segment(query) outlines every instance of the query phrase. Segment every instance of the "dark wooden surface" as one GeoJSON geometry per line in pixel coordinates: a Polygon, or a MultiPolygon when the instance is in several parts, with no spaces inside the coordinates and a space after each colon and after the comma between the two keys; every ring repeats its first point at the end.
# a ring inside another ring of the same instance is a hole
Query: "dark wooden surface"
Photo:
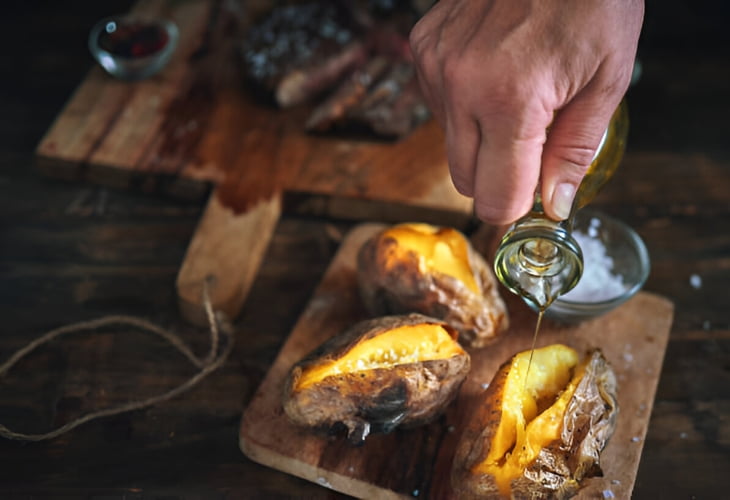
{"type": "MultiPolygon", "coordinates": [[[[629,95],[632,123],[629,147],[623,166],[593,205],[629,222],[642,235],[650,250],[653,267],[646,288],[675,302],[675,317],[633,498],[727,498],[726,476],[730,468],[730,275],[730,148],[727,140],[730,111],[730,35],[724,25],[728,17],[721,1],[649,1],[640,54],[644,75],[629,95]]],[[[131,314],[175,330],[199,352],[206,350],[207,332],[186,324],[178,314],[174,280],[202,210],[201,204],[47,179],[33,168],[33,149],[92,64],[85,39],[92,22],[104,15],[129,9],[129,1],[106,2],[13,2],[0,18],[3,74],[0,84],[0,256],[0,356],[2,360],[48,329],[109,314],[131,314]]],[[[341,498],[316,485],[249,462],[237,447],[240,417],[336,250],[339,238],[353,222],[283,215],[244,310],[235,323],[236,346],[226,365],[190,392],[151,408],[92,422],[50,442],[26,443],[0,440],[0,498],[341,498]]],[[[0,383],[0,423],[18,432],[45,432],[87,411],[166,391],[194,373],[188,363],[158,339],[120,327],[55,341],[19,364],[0,383]]]]}

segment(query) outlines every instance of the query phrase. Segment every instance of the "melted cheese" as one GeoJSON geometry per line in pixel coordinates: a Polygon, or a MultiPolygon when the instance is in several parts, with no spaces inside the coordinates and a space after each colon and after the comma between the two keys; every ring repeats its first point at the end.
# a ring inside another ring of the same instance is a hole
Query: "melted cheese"
{"type": "Polygon", "coordinates": [[[381,368],[390,368],[397,365],[440,359],[445,359],[465,353],[461,347],[441,325],[427,323],[397,327],[357,344],[344,356],[338,359],[314,366],[304,372],[297,383],[297,390],[301,390],[322,380],[327,377],[344,373],[350,373],[381,368]]]}
{"type": "Polygon", "coordinates": [[[530,351],[526,351],[515,356],[503,390],[502,415],[497,430],[493,437],[487,458],[475,467],[475,471],[492,475],[502,494],[509,498],[511,481],[521,476],[526,468],[534,461],[541,450],[552,442],[559,438],[564,414],[568,403],[583,375],[584,364],[576,369],[579,361],[577,351],[563,345],[557,344],[535,350],[528,379],[525,380],[530,351]]]}
{"type": "MultiPolygon", "coordinates": [[[[393,226],[384,233],[384,237],[391,237],[395,239],[404,252],[414,252],[418,257],[420,271],[424,274],[428,271],[435,271],[452,277],[460,281],[475,293],[479,293],[479,288],[472,271],[468,253],[468,241],[461,233],[451,228],[443,227],[443,228],[421,223],[411,223],[393,226]]],[[[402,259],[402,256],[396,255],[396,258],[402,259]]],[[[390,262],[391,266],[397,262],[390,262]]]]}

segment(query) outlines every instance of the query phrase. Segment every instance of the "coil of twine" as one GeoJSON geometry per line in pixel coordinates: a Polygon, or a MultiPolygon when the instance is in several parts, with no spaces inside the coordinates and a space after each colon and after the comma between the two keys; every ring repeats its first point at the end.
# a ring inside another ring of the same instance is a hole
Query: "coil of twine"
{"type": "Polygon", "coordinates": [[[16,352],[0,366],[0,377],[6,375],[16,363],[39,347],[59,337],[83,331],[99,329],[111,325],[124,325],[131,326],[158,336],[167,341],[194,365],[199,370],[183,383],[166,392],[144,399],[132,401],[115,407],[97,410],[83,415],[49,432],[34,434],[15,432],[0,423],[0,436],[8,439],[24,441],[40,441],[52,439],[70,431],[80,425],[93,420],[145,408],[173,398],[187,391],[224,364],[233,347],[233,336],[231,328],[224,322],[217,318],[212,306],[206,281],[203,288],[203,300],[210,333],[210,349],[204,358],[197,357],[178,335],[141,318],[122,315],[114,315],[67,325],[47,332],[16,352]],[[221,349],[221,332],[224,341],[221,349]]]}

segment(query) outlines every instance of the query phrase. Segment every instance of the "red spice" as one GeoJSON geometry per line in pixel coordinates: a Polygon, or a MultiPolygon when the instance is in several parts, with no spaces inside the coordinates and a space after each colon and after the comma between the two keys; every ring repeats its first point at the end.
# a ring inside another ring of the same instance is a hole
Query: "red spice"
{"type": "Polygon", "coordinates": [[[99,36],[99,46],[111,54],[122,57],[133,58],[149,56],[161,50],[169,41],[168,33],[160,26],[136,21],[127,22],[117,21],[110,21],[101,32],[99,36]]]}

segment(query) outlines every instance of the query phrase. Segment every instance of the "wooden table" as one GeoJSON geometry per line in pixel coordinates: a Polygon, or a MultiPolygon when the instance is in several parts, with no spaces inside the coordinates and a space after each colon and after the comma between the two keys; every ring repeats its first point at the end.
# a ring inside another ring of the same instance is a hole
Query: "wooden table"
{"type": "MultiPolygon", "coordinates": [[[[675,2],[649,2],[641,51],[643,78],[629,93],[632,127],[625,163],[593,205],[630,223],[646,241],[652,258],[652,272],[645,290],[668,297],[675,303],[675,317],[633,497],[638,498],[723,498],[724,475],[730,470],[730,311],[726,287],[730,284],[730,155],[727,138],[730,39],[721,22],[722,14],[704,3],[675,2]]],[[[83,2],[70,13],[54,3],[26,2],[0,20],[5,72],[0,94],[0,315],[5,324],[0,339],[0,360],[51,328],[112,313],[144,317],[177,332],[199,352],[206,350],[207,333],[180,318],[174,285],[181,261],[203,209],[203,204],[48,179],[33,169],[33,149],[92,63],[84,42],[89,28],[100,16],[129,9],[129,1],[83,2]]],[[[0,440],[0,498],[342,498],[339,494],[249,461],[237,447],[240,418],[336,251],[341,238],[356,222],[284,214],[279,221],[251,293],[234,325],[236,344],[227,364],[188,393],[150,408],[88,423],[54,440],[32,444],[0,440]]],[[[161,392],[187,379],[194,370],[161,341],[126,329],[109,329],[94,335],[82,334],[53,342],[16,366],[0,383],[0,423],[19,432],[44,432],[90,410],[161,392]]]]}

